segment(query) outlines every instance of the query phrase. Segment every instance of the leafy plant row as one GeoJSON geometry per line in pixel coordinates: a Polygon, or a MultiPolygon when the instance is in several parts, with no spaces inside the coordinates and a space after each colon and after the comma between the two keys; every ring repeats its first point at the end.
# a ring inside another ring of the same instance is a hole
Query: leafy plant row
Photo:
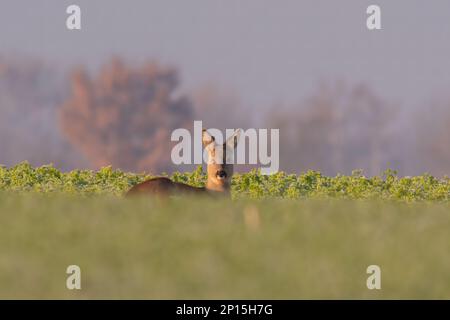
{"type": "MultiPolygon", "coordinates": [[[[232,186],[232,194],[234,198],[250,198],[254,199],[271,198],[281,198],[298,199],[312,197],[325,197],[353,199],[383,199],[408,201],[423,200],[441,201],[448,202],[450,198],[450,178],[437,178],[427,174],[411,177],[399,177],[394,170],[386,170],[382,176],[365,177],[360,170],[355,170],[351,176],[338,175],[334,177],[325,176],[316,171],[311,171],[298,175],[281,172],[271,175],[262,175],[255,170],[248,173],[237,174],[233,177],[232,186]]],[[[33,167],[25,161],[10,168],[0,167],[0,191],[54,193],[62,193],[84,195],[94,195],[103,194],[122,195],[133,185],[152,177],[152,175],[129,173],[105,167],[97,171],[85,170],[75,170],[68,172],[62,172],[51,165],[46,165],[39,167],[33,167]]],[[[195,186],[203,186],[207,177],[200,166],[192,172],[182,173],[175,173],[170,177],[175,181],[183,182],[195,186]]]]}

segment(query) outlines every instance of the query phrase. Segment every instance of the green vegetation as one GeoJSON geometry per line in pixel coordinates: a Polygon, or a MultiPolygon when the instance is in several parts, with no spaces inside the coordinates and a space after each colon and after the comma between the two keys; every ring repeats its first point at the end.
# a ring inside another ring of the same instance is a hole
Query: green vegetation
{"type": "MultiPolygon", "coordinates": [[[[350,176],[327,177],[316,171],[309,171],[301,175],[287,174],[283,172],[268,176],[261,175],[256,171],[243,174],[236,174],[233,179],[232,192],[233,198],[246,198],[254,199],[277,198],[299,199],[310,198],[370,199],[399,200],[407,201],[424,200],[447,202],[450,200],[450,178],[446,177],[441,179],[425,174],[421,176],[397,178],[395,171],[387,170],[382,177],[365,177],[360,171],[356,171],[350,176]]],[[[90,195],[121,195],[133,185],[151,177],[144,174],[131,174],[105,167],[96,172],[87,170],[76,170],[64,173],[51,166],[45,166],[34,168],[27,163],[22,163],[10,168],[0,167],[0,191],[30,191],[48,193],[60,193],[90,195]]],[[[171,176],[173,180],[187,183],[196,186],[202,186],[207,178],[200,168],[190,173],[176,173],[171,176]]]]}
{"type": "MultiPolygon", "coordinates": [[[[427,175],[409,178],[397,178],[392,171],[387,171],[384,177],[365,178],[359,172],[351,176],[325,177],[315,171],[298,176],[281,174],[265,177],[254,172],[235,176],[233,184],[234,201],[183,198],[164,200],[147,198],[125,199],[120,196],[132,185],[147,177],[104,168],[97,172],[76,170],[65,174],[50,166],[35,168],[23,163],[9,169],[0,168],[0,298],[297,298],[450,298],[450,224],[450,179],[438,179],[427,175]],[[368,290],[366,286],[366,268],[373,264],[381,266],[381,290],[368,290]],[[76,264],[81,268],[81,290],[67,290],[66,285],[66,267],[76,264]]],[[[205,181],[200,169],[192,173],[174,175],[173,179],[197,185],[205,181]]]]}

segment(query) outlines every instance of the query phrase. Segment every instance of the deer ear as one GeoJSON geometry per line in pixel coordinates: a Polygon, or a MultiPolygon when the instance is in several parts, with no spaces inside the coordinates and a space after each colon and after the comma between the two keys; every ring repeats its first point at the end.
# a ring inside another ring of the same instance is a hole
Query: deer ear
{"type": "Polygon", "coordinates": [[[204,147],[205,147],[214,142],[215,140],[214,136],[212,136],[208,133],[206,129],[203,129],[202,134],[202,142],[204,147]]]}
{"type": "Polygon", "coordinates": [[[227,147],[232,148],[236,148],[240,137],[241,131],[241,129],[237,129],[226,141],[227,147]]]}

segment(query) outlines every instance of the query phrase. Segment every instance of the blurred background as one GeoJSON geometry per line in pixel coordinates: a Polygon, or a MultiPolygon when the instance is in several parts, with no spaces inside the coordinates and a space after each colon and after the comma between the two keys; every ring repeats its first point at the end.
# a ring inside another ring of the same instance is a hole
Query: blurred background
{"type": "Polygon", "coordinates": [[[328,175],[349,174],[355,169],[363,169],[366,175],[376,175],[388,168],[397,169],[400,175],[413,175],[427,172],[441,177],[450,173],[450,48],[450,1],[427,2],[408,0],[386,1],[347,0],[343,1],[305,0],[144,0],[122,1],[117,0],[77,1],[45,0],[38,1],[2,0],[0,4],[0,164],[10,166],[24,160],[36,165],[52,163],[60,169],[95,168],[108,165],[125,170],[156,173],[189,170],[189,166],[175,167],[170,160],[170,134],[174,128],[191,128],[194,120],[202,120],[205,127],[226,128],[280,128],[280,170],[299,172],[311,169],[319,170],[328,175]],[[369,31],[366,27],[366,7],[375,3],[381,7],[382,30],[369,31]],[[71,3],[81,6],[81,30],[68,30],[66,9],[71,3]]]}

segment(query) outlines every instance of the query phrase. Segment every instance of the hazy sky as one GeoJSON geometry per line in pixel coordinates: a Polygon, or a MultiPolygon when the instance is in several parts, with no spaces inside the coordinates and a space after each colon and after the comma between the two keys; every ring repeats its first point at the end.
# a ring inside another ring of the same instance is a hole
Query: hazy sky
{"type": "Polygon", "coordinates": [[[184,90],[190,90],[211,81],[236,92],[248,106],[267,106],[277,102],[291,103],[302,99],[313,91],[321,80],[344,79],[350,83],[365,82],[383,97],[412,107],[434,95],[443,94],[450,88],[450,1],[376,0],[328,0],[176,0],[79,0],[75,1],[49,0],[1,0],[0,5],[0,54],[14,54],[36,56],[65,67],[83,62],[95,67],[105,62],[114,54],[125,57],[131,62],[152,59],[179,66],[184,90]],[[82,31],[70,31],[65,28],[66,6],[76,4],[82,8],[82,31]],[[366,7],[371,4],[379,4],[382,10],[382,31],[369,31],[366,27],[366,7]]]}

